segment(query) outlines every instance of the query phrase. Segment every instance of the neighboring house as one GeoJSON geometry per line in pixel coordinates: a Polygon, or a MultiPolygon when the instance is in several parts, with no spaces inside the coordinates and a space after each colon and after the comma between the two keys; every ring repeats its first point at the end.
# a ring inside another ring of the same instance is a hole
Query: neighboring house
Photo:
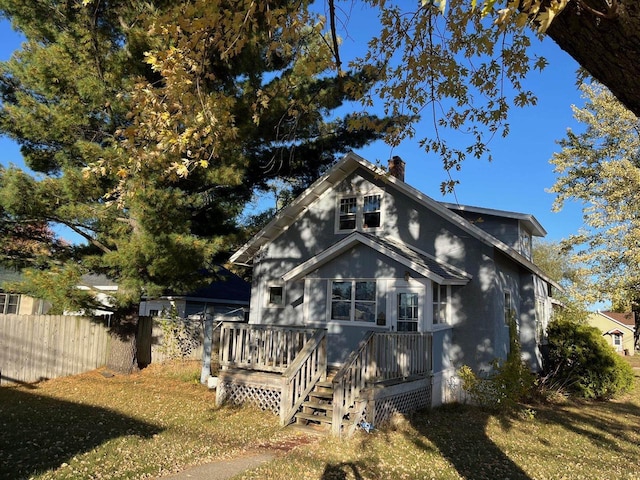
{"type": "MultiPolygon", "coordinates": [[[[477,370],[488,369],[495,358],[505,359],[509,349],[509,319],[515,319],[525,361],[536,371],[542,366],[541,345],[551,313],[553,288],[561,288],[531,262],[531,237],[546,235],[544,229],[532,215],[437,202],[404,182],[404,162],[395,156],[389,163],[389,173],[351,152],[280,213],[259,233],[231,257],[233,263],[253,266],[253,277],[249,325],[295,326],[327,330],[327,360],[330,365],[340,366],[350,362],[361,341],[372,331],[387,337],[398,332],[413,332],[431,339],[430,361],[433,378],[433,405],[448,400],[447,388],[454,384],[456,369],[466,364],[477,370]]],[[[417,354],[413,347],[404,356],[417,354]]],[[[379,356],[376,366],[386,361],[379,356]]]]}
{"type": "Polygon", "coordinates": [[[636,326],[635,313],[620,313],[605,311],[597,311],[589,315],[588,320],[588,324],[599,329],[607,341],[617,352],[629,355],[634,355],[635,351],[635,339],[634,334],[636,326]]]}
{"type": "Polygon", "coordinates": [[[141,302],[139,312],[140,316],[165,316],[173,313],[180,318],[192,318],[201,319],[210,314],[214,321],[245,321],[249,305],[251,285],[243,279],[224,268],[220,268],[219,275],[222,278],[208,285],[185,295],[168,295],[157,298],[146,298],[141,302]]]}
{"type": "MultiPolygon", "coordinates": [[[[180,318],[201,317],[205,313],[213,314],[214,320],[221,321],[225,320],[244,321],[250,298],[250,284],[227,270],[222,269],[222,275],[225,279],[214,282],[187,295],[174,295],[153,299],[146,299],[141,302],[139,312],[142,316],[157,316],[174,310],[180,318]]],[[[111,307],[113,295],[117,294],[118,284],[103,275],[88,274],[82,276],[78,289],[93,292],[96,301],[104,307],[90,311],[65,312],[66,315],[90,315],[108,318],[114,313],[111,307]]],[[[51,307],[51,303],[24,295],[7,292],[0,289],[0,313],[30,315],[47,313],[51,307]]],[[[7,270],[0,270],[0,286],[6,282],[19,282],[23,278],[20,273],[7,270]]]]}
{"type": "Polygon", "coordinates": [[[7,283],[19,282],[22,278],[20,273],[10,270],[4,269],[0,269],[0,314],[38,315],[47,313],[51,306],[49,302],[31,297],[27,295],[20,294],[10,291],[4,289],[4,284],[7,283]]]}
{"type": "Polygon", "coordinates": [[[91,292],[97,304],[102,306],[91,311],[69,312],[64,313],[68,315],[90,315],[96,317],[102,317],[109,320],[113,314],[113,297],[117,292],[119,286],[105,275],[90,274],[86,274],[81,276],[81,282],[78,286],[78,289],[91,292]]]}

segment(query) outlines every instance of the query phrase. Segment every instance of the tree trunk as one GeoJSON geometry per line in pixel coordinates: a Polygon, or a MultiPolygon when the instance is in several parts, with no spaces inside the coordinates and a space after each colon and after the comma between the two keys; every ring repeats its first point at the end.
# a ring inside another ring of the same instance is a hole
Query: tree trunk
{"type": "Polygon", "coordinates": [[[129,375],[134,371],[138,370],[136,336],[138,324],[138,309],[135,307],[123,313],[117,312],[114,316],[114,321],[111,328],[110,348],[106,367],[115,372],[129,375]]]}
{"type": "Polygon", "coordinates": [[[548,35],[598,81],[603,84],[630,110],[640,117],[640,0],[619,0],[608,10],[604,0],[572,0],[558,17],[554,19],[547,31],[548,35]],[[607,13],[614,18],[605,18],[593,12],[607,13]]]}

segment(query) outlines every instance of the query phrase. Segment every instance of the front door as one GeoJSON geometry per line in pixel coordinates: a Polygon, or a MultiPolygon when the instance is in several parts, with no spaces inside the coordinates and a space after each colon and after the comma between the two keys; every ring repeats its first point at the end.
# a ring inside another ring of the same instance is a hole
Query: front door
{"type": "Polygon", "coordinates": [[[423,330],[422,321],[423,312],[422,297],[420,289],[412,288],[399,288],[395,290],[392,305],[393,310],[392,315],[393,320],[391,329],[399,332],[418,332],[423,330]]]}

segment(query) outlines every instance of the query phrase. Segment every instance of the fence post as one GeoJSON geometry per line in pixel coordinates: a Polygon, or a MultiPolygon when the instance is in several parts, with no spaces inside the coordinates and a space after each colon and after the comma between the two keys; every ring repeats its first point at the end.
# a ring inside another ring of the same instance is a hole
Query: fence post
{"type": "Polygon", "coordinates": [[[206,384],[211,373],[211,363],[213,339],[213,318],[209,315],[205,314],[204,323],[203,353],[202,358],[202,366],[200,380],[200,384],[206,384]]]}

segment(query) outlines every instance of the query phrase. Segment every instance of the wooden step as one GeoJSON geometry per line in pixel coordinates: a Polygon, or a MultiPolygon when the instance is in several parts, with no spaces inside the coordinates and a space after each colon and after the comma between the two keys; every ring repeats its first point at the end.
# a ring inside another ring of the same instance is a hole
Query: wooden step
{"type": "Polygon", "coordinates": [[[324,415],[318,414],[318,415],[300,412],[298,412],[295,417],[297,422],[299,420],[304,420],[309,422],[313,422],[321,424],[331,425],[332,421],[331,416],[324,415]]]}
{"type": "Polygon", "coordinates": [[[306,413],[305,409],[311,409],[317,411],[323,411],[328,414],[333,412],[333,407],[331,403],[322,403],[309,400],[302,403],[303,411],[306,413]]]}
{"type": "Polygon", "coordinates": [[[313,390],[315,391],[310,392],[308,396],[310,397],[322,399],[327,400],[332,400],[333,398],[333,392],[331,391],[317,391],[313,390]]]}

